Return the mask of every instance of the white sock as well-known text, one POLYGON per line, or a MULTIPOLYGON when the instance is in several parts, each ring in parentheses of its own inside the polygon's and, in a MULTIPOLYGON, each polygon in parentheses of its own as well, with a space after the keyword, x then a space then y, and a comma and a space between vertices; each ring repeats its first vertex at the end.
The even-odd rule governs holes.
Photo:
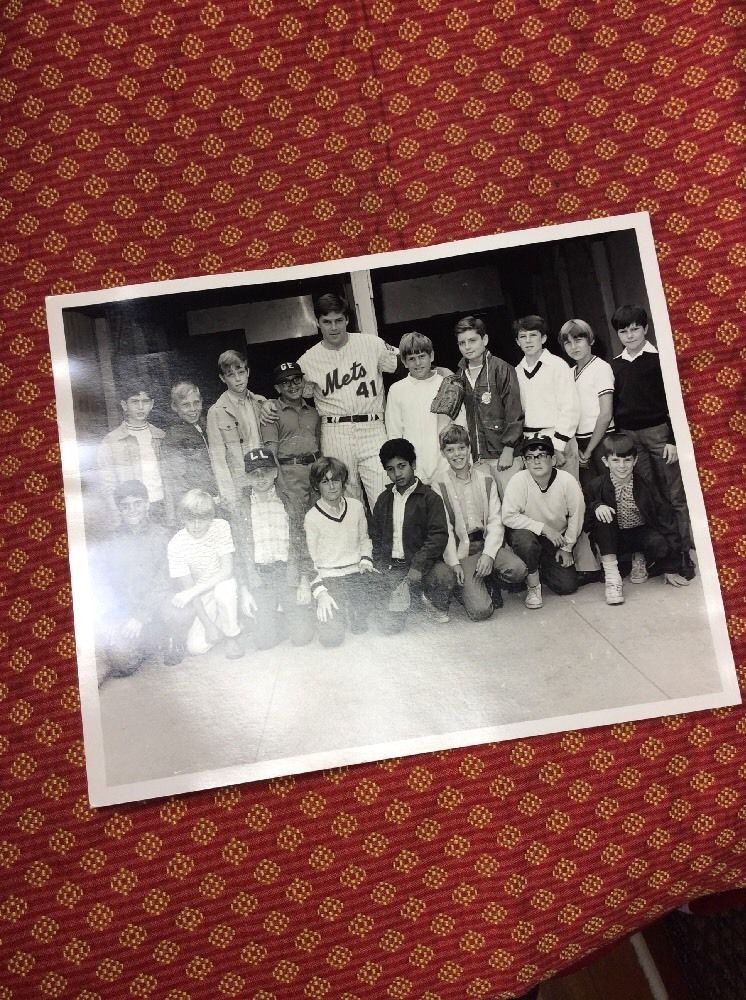
POLYGON ((621 583, 621 577, 616 557, 612 560, 602 559, 602 566, 604 574, 605 582, 610 583, 621 583))

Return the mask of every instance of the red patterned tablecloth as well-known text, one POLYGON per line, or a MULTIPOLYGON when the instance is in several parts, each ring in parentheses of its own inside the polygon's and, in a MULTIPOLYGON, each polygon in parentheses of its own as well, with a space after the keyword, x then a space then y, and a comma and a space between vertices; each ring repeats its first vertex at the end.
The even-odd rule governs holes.
POLYGON ((433 1000, 510 996, 693 896, 744 885, 743 710, 731 709, 423 756, 98 811, 87 808, 58 445, 43 296, 156 279, 309 262, 422 245, 541 224, 641 210, 651 213, 734 650, 743 680, 746 414, 743 402, 743 145, 746 127, 737 110, 746 53, 738 48, 745 14, 737 5, 707 0, 586 4, 433 0, 192 2, 5 0, 0 11, 0 259, 3 269, 0 329, 0 567, 3 664, 0 757, 0 999, 12 998, 379 998, 433 1000))

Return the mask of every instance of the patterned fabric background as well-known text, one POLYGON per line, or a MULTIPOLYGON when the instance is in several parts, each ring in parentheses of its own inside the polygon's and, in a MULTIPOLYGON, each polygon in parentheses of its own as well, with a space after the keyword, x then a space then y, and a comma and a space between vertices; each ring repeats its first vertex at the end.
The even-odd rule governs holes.
POLYGON ((3 269, 0 333, 0 508, 2 615, 0 999, 13 998, 364 998, 436 1000, 510 996, 691 897, 744 884, 744 713, 733 709, 430 755, 94 812, 87 807, 58 445, 43 296, 155 279, 324 260, 633 210, 648 210, 652 218, 737 664, 744 680, 746 509, 743 384, 743 119, 738 117, 744 9, 714 0, 605 3, 407 0, 285 2, 4 0, 0 14, 0 259, 3 269))

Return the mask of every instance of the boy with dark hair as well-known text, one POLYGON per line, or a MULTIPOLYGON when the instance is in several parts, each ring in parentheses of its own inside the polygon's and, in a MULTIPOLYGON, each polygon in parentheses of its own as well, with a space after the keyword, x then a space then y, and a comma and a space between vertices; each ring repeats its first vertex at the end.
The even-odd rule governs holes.
MULTIPOLYGON (((396 382, 390 387, 387 397, 385 418, 386 432, 391 438, 402 437, 412 442, 417 453, 418 475, 421 481, 428 484, 432 482, 438 469, 443 466, 437 434, 451 422, 446 414, 433 412, 431 407, 448 370, 434 368, 434 353, 431 338, 417 332, 408 332, 402 337, 399 346, 400 358, 408 372, 408 376, 396 382)), ((463 422, 464 415, 462 410, 458 421, 463 422)))
POLYGON ((148 491, 142 482, 130 479, 115 486, 113 496, 121 521, 121 527, 105 541, 92 546, 92 566, 96 600, 97 670, 100 684, 108 677, 124 677, 134 673, 145 661, 161 652, 166 665, 176 665, 184 656, 184 639, 192 617, 171 606, 172 591, 166 555, 169 535, 166 529, 150 520, 148 491))
POLYGON ((459 320, 454 330, 462 358, 457 367, 465 393, 464 404, 474 464, 493 477, 502 495, 512 475, 520 469, 521 464, 516 452, 522 440, 524 417, 519 387, 514 367, 488 351, 488 336, 484 322, 478 317, 469 315, 459 320))
POLYGON ((385 484, 385 478, 377 460, 378 450, 386 438, 384 423, 384 391, 381 373, 396 371, 397 353, 376 336, 348 331, 349 309, 347 302, 338 294, 328 293, 315 300, 314 307, 317 323, 322 339, 302 355, 298 361, 306 379, 312 385, 315 404, 321 419, 321 449, 324 454, 336 457, 347 466, 349 473, 347 492, 352 497, 361 498, 364 487, 371 509, 385 484))
POLYGON ((311 493, 309 481, 309 468, 320 456, 320 418, 315 408, 307 404, 303 397, 305 382, 302 370, 296 362, 283 362, 274 369, 274 386, 278 396, 275 402, 277 419, 268 420, 262 419, 261 428, 265 447, 275 455, 281 468, 281 478, 284 490, 305 512, 311 505, 311 493))
POLYGON ((515 554, 521 558, 528 568, 525 606, 531 610, 543 607, 542 580, 557 594, 569 595, 578 589, 578 576, 573 563, 573 548, 582 530, 585 505, 580 485, 568 472, 555 468, 554 441, 545 434, 525 440, 523 450, 526 469, 516 474, 508 485, 502 508, 503 523, 509 530, 509 542, 515 554))
POLYGON ((616 310, 611 319, 611 324, 624 348, 611 362, 615 378, 614 415, 616 429, 627 433, 637 445, 639 472, 649 481, 656 478, 660 491, 665 493, 675 512, 682 552, 679 574, 689 580, 695 576, 695 567, 690 553, 693 543, 689 514, 668 407, 658 351, 647 339, 648 315, 643 306, 625 305, 616 310))
POLYGON ((579 474, 578 452, 575 437, 579 416, 579 400, 570 368, 563 360, 546 349, 547 323, 541 316, 530 315, 516 320, 513 325, 516 341, 524 355, 516 368, 524 414, 524 437, 543 435, 551 438, 554 448, 554 462, 558 469, 564 469, 578 480, 579 474))
POLYGON ((415 473, 416 457, 415 449, 409 441, 399 438, 386 441, 380 450, 380 461, 391 482, 378 499, 373 510, 371 531, 374 565, 384 576, 384 590, 387 602, 383 615, 383 626, 386 631, 397 632, 404 628, 411 588, 420 594, 423 602, 438 623, 448 623, 447 611, 455 581, 454 571, 441 560, 448 540, 448 531, 444 506, 440 497, 428 486, 420 482, 415 473))
POLYGON ((162 450, 162 468, 166 498, 167 519, 169 524, 176 523, 178 504, 182 497, 191 489, 198 488, 204 490, 217 500, 219 493, 212 466, 208 445, 205 421, 202 414, 203 406, 200 390, 193 382, 180 381, 171 388, 171 408, 177 419, 166 429, 162 450))
POLYGON ((239 637, 237 589, 233 563, 234 545, 230 527, 227 521, 215 517, 215 504, 211 496, 203 490, 192 489, 181 499, 179 509, 184 525, 168 542, 168 562, 170 575, 179 589, 171 601, 175 608, 190 610, 192 619, 186 641, 187 652, 193 655, 203 654, 224 638, 225 656, 233 660, 244 655, 239 637))
POLYGON ((241 497, 246 484, 244 461, 245 454, 263 444, 260 428, 261 405, 266 399, 248 390, 249 369, 246 356, 236 350, 227 350, 218 357, 219 380, 226 386, 226 390, 209 409, 207 415, 207 434, 211 459, 222 503, 231 512, 241 497))
POLYGON ((154 405, 154 397, 146 380, 137 375, 132 375, 120 385, 119 397, 124 419, 120 425, 105 436, 97 452, 97 458, 101 487, 112 528, 121 524, 120 513, 114 498, 115 489, 118 483, 137 480, 145 485, 150 505, 150 516, 162 521, 165 515, 164 496, 164 487, 160 463, 160 454, 165 434, 163 430, 150 423, 148 419, 154 405))
POLYGON ((317 574, 311 584, 311 591, 316 604, 319 640, 323 646, 337 646, 343 642, 347 624, 355 634, 365 632, 371 604, 369 574, 374 572, 371 546, 364 507, 357 498, 344 496, 349 473, 345 464, 333 457, 322 457, 310 467, 310 484, 321 497, 306 514, 304 522, 308 550, 317 574))
POLYGON ((633 439, 625 433, 614 433, 605 438, 602 445, 604 453, 602 460, 607 472, 590 482, 586 488, 586 504, 585 527, 599 551, 605 578, 605 595, 607 604, 614 605, 624 603, 622 580, 618 564, 619 557, 631 556, 632 564, 629 580, 634 584, 643 584, 648 577, 648 564, 655 562, 675 572, 665 572, 666 581, 678 586, 690 583, 676 573, 680 557, 680 542, 673 510, 654 482, 637 473, 638 449, 633 439))
POLYGON ((308 643, 313 638, 314 624, 310 607, 311 595, 308 576, 309 565, 302 523, 302 507, 277 486, 279 469, 274 454, 265 447, 247 452, 245 464, 248 485, 233 517, 233 532, 237 558, 237 573, 243 610, 254 619, 254 633, 256 648, 262 650, 274 647, 288 634, 293 645, 299 646, 308 643))
POLYGON ((500 584, 521 584, 527 575, 527 567, 504 542, 504 529, 501 517, 497 486, 494 480, 471 462, 469 435, 465 428, 452 423, 440 435, 441 450, 449 468, 433 488, 443 499, 447 514, 449 537, 444 556, 445 563, 453 570, 457 585, 461 587, 462 598, 468 617, 476 622, 491 617, 495 607, 502 607, 500 584))

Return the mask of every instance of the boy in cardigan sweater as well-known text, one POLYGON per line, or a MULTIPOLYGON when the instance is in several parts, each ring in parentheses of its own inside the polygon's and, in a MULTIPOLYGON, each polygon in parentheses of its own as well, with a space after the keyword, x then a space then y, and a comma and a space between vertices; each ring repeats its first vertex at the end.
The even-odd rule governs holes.
POLYGON ((527 574, 527 567, 504 542, 504 530, 500 513, 500 503, 496 484, 493 478, 471 464, 469 435, 465 428, 452 424, 440 433, 441 451, 448 465, 448 471, 432 487, 443 499, 446 508, 449 535, 444 557, 445 562, 454 572, 468 617, 475 622, 491 617, 495 607, 502 607, 500 582, 510 585, 522 583, 527 574))
POLYGON ((365 633, 371 603, 370 592, 371 575, 374 571, 371 541, 369 537, 364 506, 356 498, 344 496, 349 473, 345 464, 333 457, 321 457, 310 468, 310 485, 320 493, 320 499, 305 515, 304 524, 308 551, 317 574, 311 584, 311 591, 316 604, 319 640, 323 646, 336 646, 343 643, 347 622, 353 633, 365 633))
POLYGON ((256 649, 268 649, 278 644, 288 634, 293 645, 304 645, 312 639, 314 628, 308 572, 308 563, 301 521, 301 510, 297 503, 276 488, 279 470, 274 454, 265 448, 251 449, 244 458, 248 485, 234 513, 233 526, 243 610, 253 620, 256 649))
POLYGON ((614 419, 616 430, 626 432, 638 448, 638 471, 649 481, 655 479, 675 511, 682 551, 679 574, 687 580, 694 579, 695 569, 690 553, 693 543, 689 513, 668 408, 658 352, 647 340, 648 318, 646 310, 641 306, 627 305, 617 308, 610 321, 625 349, 611 363, 615 381, 614 404, 614 419))
POLYGON ((573 563, 573 548, 583 527, 585 504, 579 483, 569 473, 555 468, 555 453, 552 439, 545 435, 526 440, 524 447, 524 458, 527 468, 514 476, 507 488, 502 509, 503 524, 509 529, 509 540, 514 551, 525 563, 528 570, 526 608, 537 609, 543 606, 541 583, 542 579, 557 594, 565 595, 573 593, 578 589, 578 576, 573 563))

